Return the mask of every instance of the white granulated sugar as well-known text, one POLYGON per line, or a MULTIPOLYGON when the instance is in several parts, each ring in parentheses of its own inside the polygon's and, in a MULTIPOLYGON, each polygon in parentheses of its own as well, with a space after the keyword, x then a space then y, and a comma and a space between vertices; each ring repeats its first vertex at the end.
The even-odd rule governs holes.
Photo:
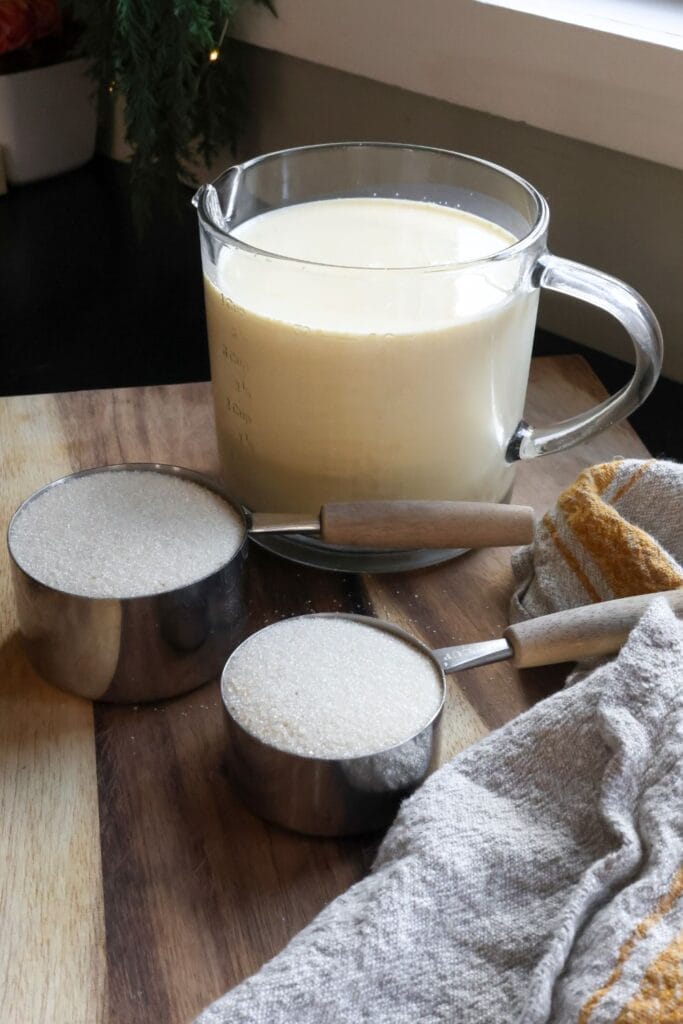
POLYGON ((69 593, 87 597, 120 598, 159 593, 187 585, 216 571, 237 552, 245 536, 244 526, 238 513, 215 493, 186 479, 156 471, 127 470, 91 473, 52 487, 30 501, 13 522, 9 540, 13 555, 24 570, 39 581, 69 593))
POLYGON ((230 658, 223 681, 223 696, 230 713, 247 731, 279 749, 303 755, 328 758, 366 755, 408 740, 431 720, 442 702, 441 674, 429 657, 407 641, 369 624, 352 620, 304 616, 282 621, 251 636, 230 658))

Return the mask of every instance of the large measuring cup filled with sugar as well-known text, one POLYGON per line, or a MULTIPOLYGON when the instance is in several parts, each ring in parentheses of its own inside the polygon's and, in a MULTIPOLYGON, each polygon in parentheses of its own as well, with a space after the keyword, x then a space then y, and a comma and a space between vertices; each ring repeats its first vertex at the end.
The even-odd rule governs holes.
MULTIPOLYGON (((506 502, 512 491, 515 461, 563 450, 631 414, 651 390, 661 366, 661 334, 645 300, 626 285, 602 273, 549 254, 546 247, 549 212, 544 198, 518 175, 480 159, 446 151, 398 144, 345 143, 293 149, 263 156, 229 169, 197 194, 216 425, 225 488, 250 511, 315 512, 325 503, 373 500, 453 500, 506 502), (551 426, 529 426, 522 418, 540 288, 562 292, 606 310, 624 325, 637 353, 632 379, 621 391, 582 415, 551 426)), ((358 570, 411 568, 445 559, 450 551, 356 552, 296 535, 261 540, 270 549, 310 564, 358 570)))

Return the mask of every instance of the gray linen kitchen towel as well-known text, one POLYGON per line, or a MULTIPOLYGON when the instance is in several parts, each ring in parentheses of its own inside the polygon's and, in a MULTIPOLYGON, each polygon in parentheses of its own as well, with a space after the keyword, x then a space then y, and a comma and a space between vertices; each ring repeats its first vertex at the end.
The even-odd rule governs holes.
POLYGON ((655 600, 618 655, 475 745, 438 771, 404 804, 383 843, 371 874, 327 907, 275 959, 200 1014, 197 1024, 541 1024, 681 1024, 683 1018, 683 630, 663 600, 655 600))

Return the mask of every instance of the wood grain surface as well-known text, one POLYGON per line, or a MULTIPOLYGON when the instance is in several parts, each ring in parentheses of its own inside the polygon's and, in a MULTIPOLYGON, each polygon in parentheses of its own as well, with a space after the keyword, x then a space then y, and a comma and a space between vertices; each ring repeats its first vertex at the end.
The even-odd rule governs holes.
MULTIPOLYGON (((0 602, 0 829, 1 841, 0 1020, 4 1024, 179 1024, 190 1021, 203 1005, 254 971, 332 899, 369 870, 378 838, 339 841, 302 838, 256 820, 234 797, 225 774, 223 729, 216 683, 164 704, 130 707, 96 705, 61 694, 41 682, 27 664, 19 646, 3 546, 0 602)), ((100 464, 134 460, 172 462, 216 475, 217 461, 208 384, 201 384, 2 399, 0 403, 1 499, 5 523, 18 503, 37 487, 65 473, 100 464)), ((498 637, 505 627, 512 584, 509 548, 473 552, 449 564, 414 573, 363 577, 336 575, 287 563, 252 545, 249 570, 250 629, 295 613, 341 610, 369 613, 393 620, 433 646, 498 637)), ((450 677, 444 757, 449 757, 561 685, 567 666, 519 671, 504 662, 450 677)), ((544 511, 583 467, 617 455, 644 456, 647 451, 625 424, 569 452, 519 466, 513 501, 544 511)), ((577 357, 552 357, 533 362, 526 418, 545 423, 580 412, 605 394, 584 363, 577 357)))

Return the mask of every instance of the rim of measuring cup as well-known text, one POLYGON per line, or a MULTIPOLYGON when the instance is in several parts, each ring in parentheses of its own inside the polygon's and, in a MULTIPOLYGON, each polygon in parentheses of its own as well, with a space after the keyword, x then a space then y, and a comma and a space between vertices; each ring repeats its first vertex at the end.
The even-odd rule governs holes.
POLYGON ((294 152, 368 148, 420 151, 455 157, 487 168, 513 181, 523 189, 534 202, 536 213, 534 223, 526 234, 511 245, 491 255, 471 260, 455 261, 442 264, 393 267, 393 266, 372 267, 343 264, 325 263, 288 256, 261 249, 237 238, 214 219, 209 206, 207 185, 201 186, 194 199, 201 225, 215 236, 242 251, 271 259, 297 264, 340 270, 374 271, 399 273, 420 271, 425 273, 450 271, 514 258, 530 248, 546 234, 549 221, 549 207, 541 193, 524 178, 494 162, 445 148, 411 144, 367 141, 347 141, 286 148, 258 156, 242 163, 229 167, 210 183, 215 188, 228 175, 235 171, 241 172, 265 162, 286 156, 294 152))
POLYGON ((68 474, 49 482, 32 493, 20 503, 10 519, 6 533, 6 542, 11 560, 20 569, 22 573, 36 584, 53 592, 86 601, 129 601, 144 600, 178 592, 201 583, 222 571, 245 550, 249 539, 249 528, 247 518, 243 508, 232 500, 217 482, 197 471, 176 465, 152 462, 127 462, 93 467, 68 474), (185 584, 165 590, 142 594, 108 596, 83 594, 55 586, 40 579, 26 569, 12 548, 12 526, 28 505, 52 488, 63 485, 74 479, 105 472, 122 472, 126 471, 154 472, 186 479, 210 490, 225 501, 241 518, 244 528, 244 537, 238 549, 214 570, 185 584))
POLYGON ((269 624, 250 634, 231 652, 222 670, 220 681, 220 692, 223 709, 233 723, 252 739, 266 747, 288 756, 326 764, 338 762, 346 763, 386 753, 404 746, 435 725, 443 711, 447 690, 445 674, 442 667, 430 648, 415 636, 402 628, 388 621, 371 616, 340 612, 323 612, 289 617, 269 624), (256 734, 246 727, 231 711, 227 704, 224 691, 227 671, 232 658, 256 636, 293 619, 309 619, 311 618, 344 619, 356 621, 390 633, 408 642, 422 653, 427 655, 436 669, 441 682, 441 699, 438 707, 429 719, 418 729, 402 740, 384 747, 347 755, 319 755, 303 753, 282 747, 256 734))

